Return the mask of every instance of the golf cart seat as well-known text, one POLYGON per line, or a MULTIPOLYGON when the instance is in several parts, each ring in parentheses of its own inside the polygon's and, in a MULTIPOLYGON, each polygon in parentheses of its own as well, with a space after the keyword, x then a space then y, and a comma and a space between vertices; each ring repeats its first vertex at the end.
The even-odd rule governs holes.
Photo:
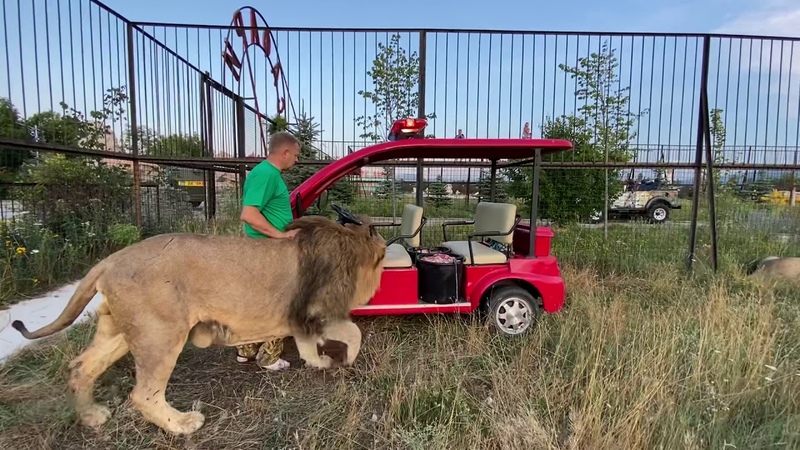
POLYGON ((521 219, 516 213, 516 205, 507 203, 481 202, 477 205, 474 221, 463 221, 447 222, 442 225, 445 242, 441 245, 448 248, 453 252, 465 258, 465 264, 474 264, 478 265, 485 264, 504 264, 508 259, 508 254, 490 247, 480 242, 481 239, 487 238, 510 247, 513 240, 513 231, 521 219), (446 226, 457 225, 469 225, 474 224, 474 231, 468 235, 468 239, 463 241, 447 241, 446 226))
POLYGON ((423 208, 412 204, 406 204, 404 206, 400 224, 393 223, 380 223, 372 225, 375 227, 389 227, 400 226, 400 235, 388 241, 387 242, 387 251, 384 260, 384 268, 403 268, 412 267, 412 260, 405 246, 397 241, 403 240, 409 248, 419 246, 421 241, 420 232, 423 225, 427 220, 423 215, 423 208))

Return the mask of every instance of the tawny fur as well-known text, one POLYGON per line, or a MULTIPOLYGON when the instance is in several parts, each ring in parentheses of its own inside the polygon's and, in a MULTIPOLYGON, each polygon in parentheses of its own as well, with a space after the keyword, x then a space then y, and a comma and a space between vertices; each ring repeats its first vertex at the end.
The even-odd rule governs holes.
POLYGON ((294 221, 292 226, 302 229, 294 240, 272 239, 256 240, 244 237, 185 234, 166 234, 150 238, 116 252, 93 267, 81 282, 61 315, 53 322, 31 333, 17 320, 11 325, 29 339, 44 337, 65 329, 76 319, 98 291, 105 297, 99 306, 97 331, 90 346, 72 362, 69 385, 77 412, 85 426, 102 425, 111 415, 107 409, 95 403, 92 392, 95 380, 115 362, 129 351, 133 354, 136 367, 136 384, 131 394, 132 403, 147 420, 172 433, 185 434, 194 432, 202 426, 205 417, 198 412, 181 413, 167 404, 164 394, 178 356, 189 338, 198 347, 217 345, 233 346, 294 335, 300 355, 309 366, 324 369, 334 365, 330 356, 318 355, 317 346, 327 339, 341 341, 348 345, 346 364, 352 364, 360 346, 360 330, 350 321, 349 313, 354 307, 365 304, 377 290, 386 249, 384 240, 370 236, 367 225, 343 227, 330 219, 308 216, 294 221), (308 285, 316 287, 312 290, 300 289, 308 285))
POLYGON ((793 282, 800 282, 800 257, 783 257, 769 256, 749 263, 746 271, 749 276, 775 280, 783 280, 793 282))
POLYGON ((320 355, 324 354, 331 358, 332 367, 348 366, 352 365, 360 350, 362 334, 358 326, 351 321, 337 321, 327 323, 320 338, 317 340, 317 351, 320 355))
MULTIPOLYGON (((326 277, 304 277, 304 283, 297 288, 289 310, 289 321, 302 327, 302 332, 309 335, 321 333, 326 317, 346 315, 354 306, 349 303, 335 303, 333 299, 354 299, 356 307, 366 303, 369 299, 363 300, 366 290, 371 297, 379 285, 379 276, 377 281, 369 275, 376 272, 385 255, 385 247, 366 253, 360 246, 352 244, 353 237, 344 233, 330 234, 324 224, 330 220, 322 216, 309 216, 288 225, 286 230, 300 229, 304 231, 295 238, 299 243, 300 254, 298 270, 302 273, 326 274, 326 277), (315 255, 320 245, 330 249, 335 258, 320 258, 315 255), (359 280, 355 283, 330 282, 331 280, 359 280), (331 310, 337 306, 341 307, 339 311, 331 310), (320 299, 331 299, 331 301, 320 301, 320 299)), ((380 241, 369 237, 368 221, 361 226, 348 224, 347 228, 359 233, 359 238, 374 243, 380 241)))

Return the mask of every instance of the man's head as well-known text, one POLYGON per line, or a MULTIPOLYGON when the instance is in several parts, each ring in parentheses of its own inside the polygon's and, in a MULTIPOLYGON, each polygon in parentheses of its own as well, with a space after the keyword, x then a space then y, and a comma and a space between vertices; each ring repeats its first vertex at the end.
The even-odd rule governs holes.
POLYGON ((281 170, 287 170, 294 166, 298 159, 301 147, 300 143, 296 137, 290 133, 283 131, 275 134, 271 136, 268 146, 268 160, 281 170))

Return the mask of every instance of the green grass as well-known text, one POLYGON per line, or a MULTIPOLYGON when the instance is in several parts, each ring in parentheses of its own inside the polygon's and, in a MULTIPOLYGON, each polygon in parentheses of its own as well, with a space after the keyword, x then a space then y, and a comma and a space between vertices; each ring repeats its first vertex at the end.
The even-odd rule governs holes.
MULTIPOLYGON (((745 277, 740 266, 764 255, 800 255, 800 242, 779 240, 773 228, 741 219, 750 213, 741 204, 730 202, 719 213, 719 273, 710 271, 709 227, 698 227, 696 270, 688 274, 684 269, 690 228, 677 222, 658 225, 627 223, 610 225, 606 239, 603 228, 578 225, 554 228, 553 252, 558 256, 566 281, 568 298, 564 311, 544 317, 532 334, 513 340, 496 336, 476 318, 455 316, 358 318, 365 342, 354 367, 324 372, 303 369, 292 340, 287 343, 287 356, 293 367, 285 373, 268 373, 235 362, 233 349, 186 349, 179 360, 166 395, 175 407, 187 411, 197 400, 207 418, 204 427, 190 438, 169 436, 143 420, 127 401, 136 371, 129 354, 102 376, 96 390, 97 399, 112 408, 113 417, 98 433, 78 425, 65 393, 68 363, 85 347, 93 332, 92 324, 80 325, 20 352, 0 369, 0 448, 291 448, 398 449, 493 448, 572 449, 597 448, 800 448, 800 287, 787 285, 766 285, 745 277)), ((178 224, 180 230, 228 234, 242 232, 231 205, 212 223, 189 221, 178 224)), ((423 234, 426 245, 441 241, 441 226, 433 225, 423 234)), ((793 210, 771 211, 777 217, 792 217, 793 210)))
POLYGON ((497 337, 470 317, 394 317, 358 319, 365 336, 363 349, 354 367, 323 373, 302 369, 293 344, 286 346, 293 369, 277 375, 235 363, 232 349, 186 350, 180 358, 166 396, 177 408, 186 409, 199 399, 208 421, 198 433, 188 438, 168 436, 146 422, 125 402, 136 372, 128 355, 101 378, 96 395, 115 412, 111 420, 97 434, 78 425, 64 395, 68 361, 85 345, 93 329, 85 324, 19 354, 0 370, 0 448, 43 448, 57 444, 59 448, 189 448, 524 448, 722 448, 728 443, 740 448, 796 448, 800 443, 800 354, 800 291, 795 288, 763 286, 732 272, 714 279, 703 275, 685 280, 676 268, 661 266, 659 276, 607 275, 565 264, 569 298, 565 311, 543 318, 535 332, 518 340, 497 337))

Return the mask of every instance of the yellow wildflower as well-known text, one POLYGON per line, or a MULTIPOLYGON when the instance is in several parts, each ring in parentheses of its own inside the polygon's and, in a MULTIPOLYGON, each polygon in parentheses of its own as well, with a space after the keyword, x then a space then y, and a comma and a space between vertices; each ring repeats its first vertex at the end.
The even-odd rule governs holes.
POLYGON ((24 247, 17 247, 16 252, 17 255, 25 255, 26 253, 26 248, 24 247))

